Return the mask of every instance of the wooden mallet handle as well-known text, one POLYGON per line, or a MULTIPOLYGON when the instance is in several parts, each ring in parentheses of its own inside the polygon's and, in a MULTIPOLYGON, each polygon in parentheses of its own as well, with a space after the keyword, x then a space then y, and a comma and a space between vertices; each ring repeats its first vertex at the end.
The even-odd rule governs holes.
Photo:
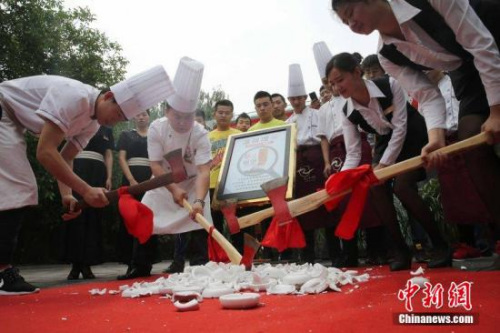
MULTIPOLYGON (((170 165, 171 172, 148 180, 128 187, 128 191, 131 195, 136 196, 144 193, 150 190, 171 184, 181 182, 187 179, 187 173, 182 162, 182 149, 177 149, 165 155, 164 157, 170 165)), ((118 190, 113 190, 105 193, 105 194, 109 202, 118 201, 118 190)), ((78 201, 74 208, 74 212, 88 207, 89 206, 83 199, 78 201)))
MULTIPOLYGON (((337 197, 342 196, 350 192, 350 190, 330 195, 324 189, 306 196, 288 202, 289 211, 293 217, 298 216, 318 208, 327 201, 337 197)), ((387 180, 404 173, 422 167, 424 162, 420 156, 412 158, 376 171, 374 173, 377 178, 381 181, 387 180)), ((486 143, 488 133, 482 133, 467 139, 442 148, 436 151, 443 154, 448 154, 457 153, 486 143)), ((237 220, 241 228, 245 228, 259 223, 265 219, 274 216, 274 209, 271 207, 242 217, 237 220)))
MULTIPOLYGON (((214 228, 212 232, 212 238, 218 243, 228 256, 232 264, 240 265, 242 256, 234 247, 218 230, 214 228)), ((195 217, 196 222, 198 222, 208 233, 212 226, 202 215, 198 213, 195 217)), ((192 207, 188 201, 184 199, 183 204, 184 208, 191 212, 192 212, 192 207)))

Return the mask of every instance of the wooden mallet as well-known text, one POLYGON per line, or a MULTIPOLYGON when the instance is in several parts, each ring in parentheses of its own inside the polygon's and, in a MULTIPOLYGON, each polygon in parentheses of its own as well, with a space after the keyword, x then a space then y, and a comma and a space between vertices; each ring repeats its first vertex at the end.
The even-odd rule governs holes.
MULTIPOLYGON (((350 190, 330 195, 325 190, 321 190, 312 194, 287 202, 288 208, 291 216, 294 217, 301 215, 316 209, 328 201, 348 194, 350 190)), ((378 180, 382 182, 390 179, 396 176, 421 167, 425 164, 420 156, 412 158, 376 171, 374 173, 378 180)), ((488 134, 484 132, 475 136, 448 146, 439 149, 436 152, 443 154, 451 154, 460 152, 486 143, 488 134)), ((273 217, 275 213, 274 208, 271 207, 236 219, 240 228, 246 228, 255 225, 268 218, 273 217)))
MULTIPOLYGON (((187 179, 187 173, 183 163, 182 149, 177 149, 163 156, 170 165, 170 172, 165 174, 128 187, 128 193, 134 196, 142 194, 150 190, 171 184, 181 182, 187 179)), ((113 190, 105 193, 106 196, 109 202, 117 201, 119 197, 118 190, 113 190)), ((78 201, 74 208, 74 211, 78 211, 89 206, 83 199, 78 201)))
MULTIPOLYGON (((218 243, 225 252, 230 260, 232 264, 240 265, 242 260, 242 256, 234 247, 217 229, 213 228, 211 235, 214 240, 218 243)), ((210 233, 210 229, 213 227, 202 215, 198 213, 195 217, 196 222, 198 222, 206 231, 210 233)), ((184 199, 183 204, 184 208, 191 212, 192 212, 192 207, 188 201, 184 199)))

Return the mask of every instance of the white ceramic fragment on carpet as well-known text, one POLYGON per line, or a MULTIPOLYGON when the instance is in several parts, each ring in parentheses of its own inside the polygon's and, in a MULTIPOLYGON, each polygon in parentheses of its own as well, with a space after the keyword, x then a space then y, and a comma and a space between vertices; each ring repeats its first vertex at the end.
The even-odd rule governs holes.
POLYGON ((328 283, 326 279, 318 278, 313 278, 303 284, 300 289, 300 293, 307 294, 316 294, 320 293, 324 291, 328 288, 328 283))
POLYGON ((418 269, 414 271, 410 271, 410 274, 413 276, 422 275, 424 274, 424 270, 420 265, 418 269))
POLYGON ((295 285, 281 284, 276 284, 278 285, 271 286, 271 287, 267 289, 267 294, 284 295, 291 294, 296 292, 296 288, 295 285))
POLYGON ((259 305, 260 295, 256 293, 235 293, 237 294, 232 294, 221 296, 219 300, 223 308, 228 309, 246 309, 253 308, 259 305))
POLYGON ((426 282, 429 282, 429 279, 422 276, 417 276, 410 279, 409 279, 413 284, 417 284, 418 285, 422 288, 424 288, 426 282))
POLYGON ((199 310, 199 302, 195 299, 193 299, 188 302, 184 303, 179 301, 174 302, 174 305, 177 309, 177 311, 182 312, 199 310))

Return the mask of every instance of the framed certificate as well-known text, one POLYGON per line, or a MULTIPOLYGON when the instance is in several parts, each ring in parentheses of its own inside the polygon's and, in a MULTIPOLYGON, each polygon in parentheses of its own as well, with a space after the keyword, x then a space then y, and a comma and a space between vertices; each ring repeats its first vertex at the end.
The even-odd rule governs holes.
POLYGON ((288 176, 289 180, 286 199, 292 198, 295 173, 296 139, 296 129, 294 124, 290 124, 261 130, 232 135, 229 137, 222 163, 217 186, 215 190, 215 199, 220 202, 230 199, 236 199, 239 205, 249 205, 269 202, 265 192, 260 188, 261 184, 273 179, 288 176))

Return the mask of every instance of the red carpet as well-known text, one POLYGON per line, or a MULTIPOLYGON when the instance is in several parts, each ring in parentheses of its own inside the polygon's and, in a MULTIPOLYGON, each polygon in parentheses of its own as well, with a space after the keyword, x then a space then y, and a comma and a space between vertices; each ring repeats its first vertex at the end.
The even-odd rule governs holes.
POLYGON ((441 283, 444 288, 444 305, 440 310, 424 309, 421 303, 423 295, 422 289, 413 299, 414 312, 478 313, 479 324, 466 326, 404 326, 393 324, 393 313, 406 313, 404 303, 397 299, 397 290, 402 289, 410 276, 408 272, 389 273, 387 266, 367 271, 372 276, 369 282, 360 284, 359 288, 345 286, 342 293, 331 292, 312 296, 269 296, 262 293, 261 302, 265 305, 251 310, 222 310, 218 300, 206 299, 202 302, 198 311, 181 313, 176 311, 170 300, 154 296, 137 299, 126 299, 118 295, 92 296, 87 291, 93 288, 117 289, 123 282, 93 283, 46 289, 35 295, 0 297, 0 332, 181 332, 323 332, 384 332, 395 331, 432 332, 498 332, 500 324, 500 272, 469 272, 452 269, 442 269, 426 272, 425 276, 429 278, 432 284, 441 283), (472 310, 468 312, 463 309, 448 308, 448 292, 451 282, 460 283, 465 281, 473 281, 471 293, 472 310))

